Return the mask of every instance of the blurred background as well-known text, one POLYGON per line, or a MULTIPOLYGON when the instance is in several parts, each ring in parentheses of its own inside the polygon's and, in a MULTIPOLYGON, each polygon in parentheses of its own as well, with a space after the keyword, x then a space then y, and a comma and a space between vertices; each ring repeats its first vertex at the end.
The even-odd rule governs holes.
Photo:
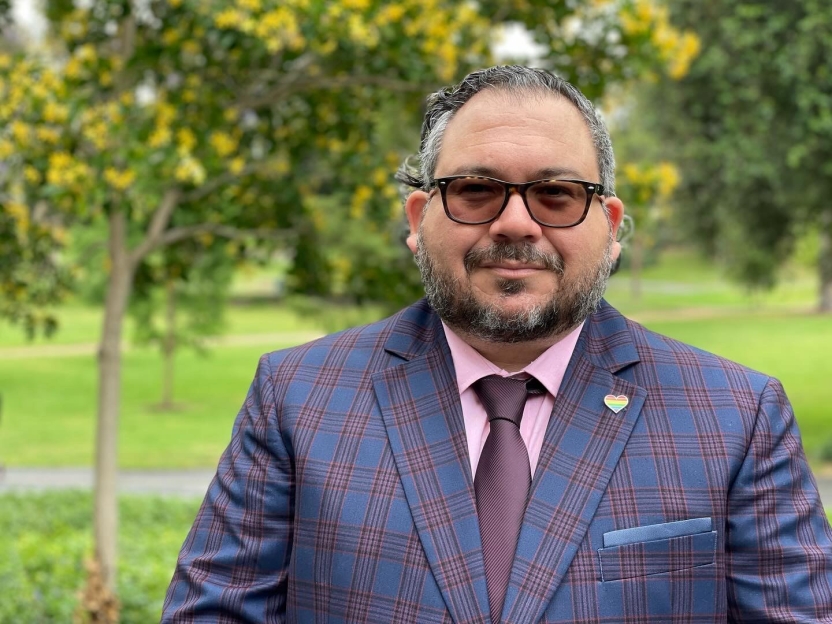
POLYGON ((550 69, 578 86, 605 111, 619 160, 617 191, 637 225, 606 295, 611 304, 648 327, 781 378, 794 407, 808 457, 823 487, 828 487, 832 450, 828 389, 832 368, 832 73, 832 5, 824 0, 397 0, 0 0, 0 515, 0 622, 157 622, 174 563, 262 354, 387 315, 420 297, 419 275, 403 240, 402 196, 392 173, 417 148, 425 95, 481 66, 517 62, 550 69))

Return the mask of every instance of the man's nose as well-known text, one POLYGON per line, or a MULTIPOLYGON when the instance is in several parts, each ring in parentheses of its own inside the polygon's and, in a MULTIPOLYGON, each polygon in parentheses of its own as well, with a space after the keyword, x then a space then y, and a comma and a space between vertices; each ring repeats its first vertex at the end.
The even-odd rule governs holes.
POLYGON ((513 190, 510 195, 506 206, 498 218, 492 223, 489 231, 492 238, 496 240, 520 240, 525 239, 534 240, 542 235, 542 227, 532 219, 519 192, 513 190))

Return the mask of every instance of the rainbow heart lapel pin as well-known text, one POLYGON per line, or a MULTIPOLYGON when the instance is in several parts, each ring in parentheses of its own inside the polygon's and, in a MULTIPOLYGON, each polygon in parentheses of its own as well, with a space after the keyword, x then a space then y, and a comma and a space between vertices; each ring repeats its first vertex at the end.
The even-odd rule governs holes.
POLYGON ((622 395, 615 395, 609 394, 604 397, 604 404, 616 414, 617 414, 627 406, 629 402, 628 396, 622 395))

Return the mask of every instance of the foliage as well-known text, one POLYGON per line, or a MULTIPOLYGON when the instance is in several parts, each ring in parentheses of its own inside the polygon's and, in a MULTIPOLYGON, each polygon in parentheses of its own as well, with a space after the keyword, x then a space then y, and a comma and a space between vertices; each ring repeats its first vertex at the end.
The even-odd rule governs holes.
POLYGON ((496 23, 514 21, 522 23, 544 52, 541 64, 579 87, 591 100, 603 97, 609 86, 633 80, 654 72, 660 67, 674 80, 683 76, 699 49, 698 39, 692 31, 680 31, 670 23, 668 10, 660 0, 592 0, 585 2, 552 2, 548 0, 486 0, 480 3, 481 11, 496 23))
POLYGON ((405 150, 380 127, 379 112, 398 126, 416 128, 423 94, 473 67, 491 62, 487 45, 502 22, 521 21, 547 46, 542 63, 572 79, 594 96, 600 96, 606 84, 663 61, 674 75, 690 61, 690 36, 673 30, 655 3, 639 0, 578 5, 568 2, 462 3, 438 0, 312 2, 156 0, 149 3, 97 0, 78 5, 64 0, 52 0, 45 4, 52 31, 49 51, 0 56, 0 155, 6 170, 0 182, 4 218, 0 222, 0 286, 14 306, 0 312, 18 318, 61 294, 68 275, 60 270, 67 224, 91 226, 116 211, 125 212, 133 251, 143 251, 199 234, 207 247, 215 237, 280 228, 305 250, 316 250, 321 224, 331 220, 379 241, 358 256, 366 262, 352 265, 356 248, 348 244, 335 260, 317 261, 324 275, 316 275, 314 254, 297 254, 306 281, 325 291, 331 271, 349 272, 340 280, 375 298, 389 293, 371 285, 388 260, 372 255, 397 239, 401 210, 391 174, 405 150), (322 220, 314 198, 337 190, 340 198, 322 220))
MULTIPOLYGON (((827 60, 832 54, 832 5, 826 1, 780 2, 776 0, 682 0, 671 5, 674 25, 694 30, 702 41, 702 52, 680 81, 661 80, 649 94, 661 139, 684 174, 676 199, 681 213, 701 244, 724 262, 740 280, 754 287, 771 287, 784 260, 792 253, 796 237, 815 226, 827 240, 832 236, 832 213, 827 199, 832 188, 832 77, 827 60)), ((822 289, 828 288, 832 299, 832 250, 818 254, 822 289)))
MULTIPOLYGON (((92 502, 89 493, 69 491, 33 494, 3 494, 0 499, 0 549, 5 554, 0 560, 0 585, 4 590, 0 606, 0 622, 72 622, 83 581, 82 561, 89 554, 91 546, 90 533, 92 502)), ((158 621, 165 591, 172 575, 177 554, 196 513, 197 502, 155 497, 130 496, 120 499, 120 513, 123 521, 120 537, 123 556, 120 571, 121 623, 125 624, 158 621)))
POLYGON ((661 162, 656 164, 628 162, 619 171, 616 193, 626 201, 626 212, 633 217, 636 227, 636 235, 647 248, 655 244, 655 232, 659 224, 669 216, 668 202, 679 183, 679 172, 671 162, 661 162))
POLYGON ((233 275, 233 266, 226 261, 226 256, 218 244, 207 249, 190 241, 191 245, 185 244, 156 253, 147 258, 138 269, 135 280, 134 302, 131 307, 131 314, 136 321, 136 332, 134 339, 140 344, 156 344, 163 348, 173 330, 175 347, 189 346, 202 351, 206 337, 220 334, 224 326, 224 312, 229 288, 233 275), (167 305, 175 305, 175 317, 163 322, 157 311, 167 305), (175 323, 174 327, 165 326, 170 320, 175 323))

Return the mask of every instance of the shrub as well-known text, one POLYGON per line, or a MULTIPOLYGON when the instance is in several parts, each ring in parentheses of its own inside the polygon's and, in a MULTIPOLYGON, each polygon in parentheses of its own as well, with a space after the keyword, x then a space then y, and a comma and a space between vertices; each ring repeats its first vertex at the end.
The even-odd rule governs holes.
MULTIPOLYGON (((65 624, 71 622, 85 578, 84 560, 90 556, 92 547, 92 500, 89 492, 62 491, 58 492, 0 495, 0 577, 0 622, 53 623, 65 624)), ((122 606, 121 624, 142 624, 158 621, 165 592, 171 577, 178 552, 196 513, 199 501, 147 496, 125 496, 120 499, 119 579, 118 591, 122 606)))

